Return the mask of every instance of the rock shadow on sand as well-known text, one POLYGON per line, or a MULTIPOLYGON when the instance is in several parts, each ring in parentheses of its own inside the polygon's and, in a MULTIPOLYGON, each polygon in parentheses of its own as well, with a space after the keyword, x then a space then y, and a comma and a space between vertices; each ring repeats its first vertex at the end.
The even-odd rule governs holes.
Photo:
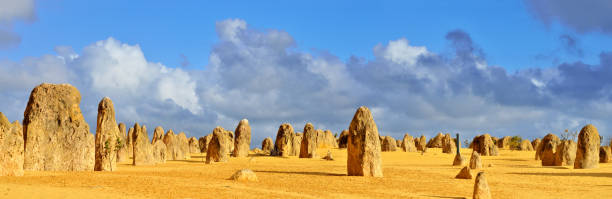
POLYGON ((254 170, 257 174, 257 172, 262 173, 267 173, 286 174, 291 174, 306 175, 310 175, 329 176, 348 176, 345 174, 335 173, 321 172, 317 172, 299 171, 278 171, 260 170, 254 170))
POLYGON ((451 199, 464 199, 467 197, 459 197, 447 196, 443 196, 427 195, 420 195, 422 196, 432 198, 436 198, 451 199))
POLYGON ((189 160, 167 160, 167 162, 179 162, 194 163, 205 163, 205 160, 199 159, 200 160, 196 159, 193 159, 189 160))
POLYGON ((267 154, 250 154, 246 157, 266 157, 277 158, 288 159, 291 157, 275 156, 267 154))
POLYGON ((190 157, 194 159, 201 158, 199 159, 203 158, 206 158, 206 155, 191 155, 190 157))
POLYGON ((522 162, 527 162, 532 160, 521 159, 517 159, 503 158, 499 158, 497 159, 491 159, 494 160, 503 161, 507 161, 522 162))
POLYGON ((548 166, 530 165, 504 165, 505 167, 518 168, 522 168, 539 169, 537 168, 544 169, 565 169, 570 169, 564 166, 548 166))
POLYGON ((612 178, 612 173, 507 173, 510 174, 525 175, 544 176, 551 176, 570 177, 605 177, 612 178))

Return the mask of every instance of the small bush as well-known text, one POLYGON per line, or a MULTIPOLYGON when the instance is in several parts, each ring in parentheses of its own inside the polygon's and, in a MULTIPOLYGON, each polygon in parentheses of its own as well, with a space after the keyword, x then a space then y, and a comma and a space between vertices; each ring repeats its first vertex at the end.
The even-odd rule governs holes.
POLYGON ((575 139, 576 139, 579 132, 577 131, 572 132, 567 129, 565 129, 564 132, 561 133, 561 140, 571 140, 575 141, 575 139))
POLYGON ((520 147, 520 145, 522 141, 522 137, 518 136, 513 136, 510 140, 509 145, 511 150, 512 149, 519 149, 520 147))
POLYGON ((112 171, 113 171, 112 162, 114 162, 116 160, 111 157, 113 157, 112 154, 115 154, 115 158, 117 153, 117 152, 124 147, 124 143, 122 141, 118 136, 115 142, 115 146, 114 149, 111 149, 110 142, 110 140, 106 140, 104 144, 104 156, 106 157, 110 157, 109 166, 111 170, 112 171))

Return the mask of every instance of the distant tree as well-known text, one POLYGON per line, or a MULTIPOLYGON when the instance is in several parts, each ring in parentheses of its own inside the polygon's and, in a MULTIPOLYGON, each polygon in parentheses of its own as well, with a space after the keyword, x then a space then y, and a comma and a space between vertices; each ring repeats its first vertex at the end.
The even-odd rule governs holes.
POLYGON ((571 140, 575 141, 576 137, 577 139, 578 131, 576 131, 572 132, 567 129, 565 129, 564 132, 561 133, 561 140, 571 140))
POLYGON ((463 142, 465 146, 465 147, 469 147, 470 143, 471 144, 468 139, 465 139, 463 142))
POLYGON ((513 136, 510 140, 509 144, 510 148, 510 149, 514 150, 515 149, 519 149, 520 145, 522 141, 522 137, 518 136, 513 136))
POLYGON ((113 150, 110 145, 110 140, 106 140, 105 142, 104 149, 104 156, 107 158, 109 158, 109 166, 111 170, 112 171, 113 171, 112 162, 115 161, 116 161, 116 155, 114 156, 115 158, 111 158, 113 157, 112 154, 116 154, 117 154, 117 150, 118 151, 125 146, 120 138, 117 138, 115 141, 115 147, 113 150))

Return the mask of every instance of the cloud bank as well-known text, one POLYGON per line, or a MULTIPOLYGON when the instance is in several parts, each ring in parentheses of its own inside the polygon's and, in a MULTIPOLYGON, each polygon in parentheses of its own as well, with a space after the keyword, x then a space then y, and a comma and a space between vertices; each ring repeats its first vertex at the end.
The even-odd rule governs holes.
POLYGON ((30 22, 36 20, 35 9, 35 4, 34 0, 0 0, 0 50, 3 50, 16 47, 21 43, 21 36, 13 31, 13 24, 20 21, 30 22))
POLYGON ((554 22, 558 22, 571 28, 581 33, 590 32, 602 32, 608 34, 612 34, 612 19, 610 16, 610 10, 612 10, 612 1, 604 0, 574 1, 576 0, 524 0, 528 8, 535 16, 546 24, 550 24, 554 22))
POLYGON ((118 120, 131 124, 136 121, 152 127, 159 125, 179 131, 184 131, 191 136, 202 136, 209 133, 218 125, 233 130, 241 118, 249 118, 253 131, 252 147, 258 147, 264 137, 274 137, 279 124, 289 122, 300 132, 306 122, 312 122, 316 128, 327 129, 337 132, 347 128, 356 108, 363 105, 371 108, 381 133, 399 138, 405 133, 433 136, 437 132, 463 133, 464 138, 482 133, 491 133, 496 136, 507 135, 521 135, 528 138, 540 137, 550 132, 559 133, 564 129, 577 130, 587 123, 595 123, 602 135, 609 136, 610 123, 607 119, 612 115, 612 82, 608 77, 612 76, 612 53, 601 52, 599 64, 565 63, 545 69, 536 68, 526 69, 510 74, 502 67, 487 64, 485 53, 467 33, 461 30, 450 31, 445 38, 451 53, 430 52, 426 46, 412 46, 406 37, 373 46, 374 59, 366 59, 358 57, 342 60, 328 52, 312 53, 301 51, 290 34, 281 30, 253 28, 245 20, 229 19, 215 23, 219 40, 212 48, 208 64, 200 69, 185 69, 148 61, 138 45, 123 43, 113 38, 98 41, 87 46, 80 52, 74 52, 71 47, 61 46, 55 48, 56 54, 25 58, 17 62, 5 60, 0 62, 0 109, 12 120, 21 119, 31 89, 42 82, 71 83, 78 88, 83 96, 81 107, 91 128, 95 128, 96 107, 101 97, 110 96, 116 107, 118 120))

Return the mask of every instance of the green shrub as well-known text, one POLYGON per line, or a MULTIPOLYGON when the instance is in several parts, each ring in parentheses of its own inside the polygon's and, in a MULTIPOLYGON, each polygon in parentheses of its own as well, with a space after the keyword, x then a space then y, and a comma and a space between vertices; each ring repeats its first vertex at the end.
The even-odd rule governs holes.
POLYGON ((511 150, 512 149, 519 149, 520 147, 521 141, 522 143, 522 138, 519 136, 513 136, 510 140, 509 145, 511 150))
POLYGON ((116 160, 111 157, 113 157, 112 154, 115 154, 115 158, 117 153, 117 152, 124 147, 124 143, 122 141, 118 136, 115 142, 115 146, 113 150, 110 145, 110 140, 106 140, 104 143, 104 156, 106 157, 110 157, 109 166, 111 170, 113 172, 112 163, 114 161, 116 160))

